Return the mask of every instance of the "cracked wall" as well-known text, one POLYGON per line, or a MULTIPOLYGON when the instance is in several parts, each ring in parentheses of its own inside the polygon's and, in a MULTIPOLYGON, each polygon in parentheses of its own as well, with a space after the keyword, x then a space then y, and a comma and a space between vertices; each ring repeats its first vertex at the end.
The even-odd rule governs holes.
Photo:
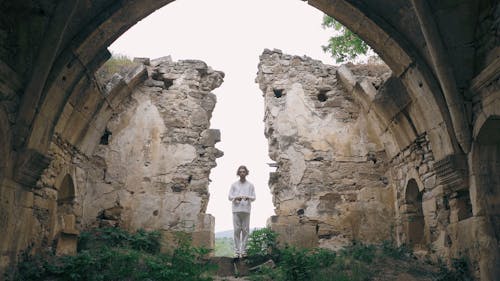
MULTIPOLYGON (((195 245, 214 247, 214 218, 206 212, 209 196, 208 189, 210 170, 216 166, 215 159, 224 154, 214 147, 220 139, 220 131, 210 128, 210 118, 216 102, 216 97, 211 91, 221 85, 224 76, 222 72, 213 70, 202 61, 188 60, 174 62, 168 57, 150 61, 144 58, 141 71, 134 70, 128 73, 144 77, 115 108, 103 126, 102 136, 94 139, 93 149, 85 153, 72 145, 60 135, 51 144, 51 155, 53 159, 38 184, 39 197, 43 207, 45 221, 41 222, 39 228, 46 240, 58 239, 65 228, 65 218, 72 217, 72 226, 76 231, 99 226, 119 226, 133 232, 138 229, 161 230, 165 240, 173 239, 173 232, 191 233, 195 245), (65 208, 59 203, 64 176, 72 180, 75 194, 65 208)), ((116 74, 105 86, 106 92, 110 92, 123 83, 124 76, 116 74)))
MULTIPOLYGON (((337 67, 325 65, 318 61, 305 57, 287 55, 278 50, 265 50, 260 57, 259 70, 256 80, 264 94, 265 104, 265 134, 269 142, 269 155, 276 163, 277 170, 270 177, 270 184, 276 215, 270 219, 271 227, 280 233, 280 239, 284 242, 301 246, 313 246, 319 244, 326 247, 335 248, 344 246, 355 240, 367 242, 379 242, 390 238, 393 225, 393 194, 387 177, 388 163, 384 149, 371 125, 368 117, 350 92, 346 90, 336 75, 337 67)), ((368 79, 374 85, 380 86, 389 74, 388 68, 382 64, 363 69, 352 66, 357 78, 368 79)))

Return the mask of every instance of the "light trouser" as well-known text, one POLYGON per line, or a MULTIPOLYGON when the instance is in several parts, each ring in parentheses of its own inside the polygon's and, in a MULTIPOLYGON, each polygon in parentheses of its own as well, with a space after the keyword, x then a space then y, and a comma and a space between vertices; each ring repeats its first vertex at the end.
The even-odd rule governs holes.
POLYGON ((246 253, 246 247, 249 231, 250 213, 242 212, 233 212, 233 216, 234 238, 234 249, 236 254, 241 254, 246 253))

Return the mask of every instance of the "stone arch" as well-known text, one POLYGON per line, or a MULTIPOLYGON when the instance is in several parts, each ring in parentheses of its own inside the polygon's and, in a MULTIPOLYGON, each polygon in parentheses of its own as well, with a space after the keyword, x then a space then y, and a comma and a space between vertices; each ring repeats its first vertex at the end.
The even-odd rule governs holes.
POLYGON ((174 0, 144 0, 142 1, 125 1, 116 5, 111 5, 101 11, 100 15, 96 16, 78 32, 78 36, 61 48, 60 54, 53 62, 53 67, 45 84, 44 93, 29 92, 23 98, 22 104, 30 104, 34 100, 40 100, 40 113, 33 113, 31 107, 21 106, 20 116, 33 116, 33 127, 27 136, 22 136, 26 141, 26 146, 43 154, 47 151, 57 123, 70 96, 79 82, 87 77, 91 78, 94 71, 106 61, 111 55, 106 48, 129 28, 156 10, 173 1, 174 0))
POLYGON ((425 246, 425 222, 423 212, 422 201, 423 193, 420 188, 416 180, 412 178, 407 182, 405 190, 404 199, 404 212, 402 215, 404 227, 404 231, 406 236, 406 242, 410 247, 415 248, 419 248, 425 246))
MULTIPOLYGON (((462 122, 458 122, 458 128, 454 131, 453 118, 462 119, 462 115, 456 116, 450 115, 447 103, 442 94, 439 84, 425 58, 421 56, 413 42, 391 26, 392 24, 388 22, 369 9, 369 5, 357 5, 345 0, 337 1, 333 4, 323 0, 310 0, 309 3, 337 20, 354 32, 368 44, 387 64, 393 70, 393 75, 401 79, 412 101, 412 105, 408 107, 407 116, 410 126, 414 127, 417 135, 427 132, 433 147, 434 157, 438 160, 460 151, 460 148, 455 135, 456 131, 461 129, 462 122)), ((394 122, 391 126, 394 131, 408 131, 402 123, 394 122)), ((402 9, 413 9, 409 0, 404 7, 398 7, 402 9)), ((418 41, 425 40, 421 37, 418 41)))
POLYGON ((472 202, 473 212, 475 216, 485 216, 489 217, 492 223, 497 239, 500 240, 500 116, 494 115, 486 119, 482 124, 475 137, 476 141, 474 142, 472 171, 473 183, 471 192, 473 195, 472 202))
MULTIPOLYGON (((106 48, 117 38, 134 24, 157 9, 173 1, 169 0, 154 1, 150 0, 141 1, 124 1, 119 4, 109 6, 87 24, 73 40, 62 46, 60 54, 54 59, 49 78, 45 83, 44 92, 33 96, 28 93, 23 97, 23 104, 30 104, 34 100, 40 100, 37 113, 31 112, 33 107, 22 106, 19 116, 32 116, 31 129, 25 137, 21 136, 21 140, 26 138, 26 147, 45 155, 57 123, 72 92, 81 79, 92 74, 110 55, 106 48)), ((411 47, 412 45, 388 23, 383 21, 376 13, 370 13, 346 1, 336 1, 333 6, 329 1, 311 0, 309 4, 334 17, 354 31, 370 45, 390 67, 396 76, 401 78, 412 98, 414 104, 409 109, 408 115, 418 134, 428 131, 434 150, 434 155, 438 160, 459 150, 446 104, 436 80, 423 59, 419 57, 418 52, 411 47)), ((393 127, 402 126, 396 122, 393 127)))
POLYGON ((72 176, 69 174, 65 174, 61 182, 57 187, 57 210, 56 208, 57 225, 55 229, 61 230, 62 229, 67 229, 68 227, 72 229, 76 227, 74 224, 76 217, 74 212, 74 208, 76 195, 75 185, 72 176))
POLYGON ((500 276, 500 254, 496 250, 489 251, 499 243, 500 239, 500 115, 494 115, 485 116, 476 122, 477 127, 475 128, 474 141, 471 153, 470 190, 470 198, 473 217, 484 224, 482 232, 476 235, 481 235, 480 239, 473 237, 482 242, 478 246, 483 252, 479 260, 479 265, 481 272, 481 279, 488 280, 493 280, 495 276, 500 276))
POLYGON ((58 188, 57 199, 57 224, 55 228, 55 240, 57 241, 56 248, 56 255, 72 255, 76 254, 77 240, 79 232, 76 228, 76 217, 73 209, 75 201, 75 196, 76 192, 74 182, 72 176, 69 174, 65 174, 58 188))

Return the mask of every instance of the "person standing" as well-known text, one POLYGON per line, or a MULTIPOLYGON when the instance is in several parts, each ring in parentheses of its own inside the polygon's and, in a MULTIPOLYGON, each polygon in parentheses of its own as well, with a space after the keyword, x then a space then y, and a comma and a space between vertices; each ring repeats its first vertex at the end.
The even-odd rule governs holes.
POLYGON ((228 198, 232 203, 234 237, 235 257, 237 258, 242 257, 246 257, 246 247, 249 231, 251 204, 256 198, 254 185, 246 179, 249 172, 246 166, 242 165, 237 169, 237 175, 241 178, 232 184, 229 193, 228 198))

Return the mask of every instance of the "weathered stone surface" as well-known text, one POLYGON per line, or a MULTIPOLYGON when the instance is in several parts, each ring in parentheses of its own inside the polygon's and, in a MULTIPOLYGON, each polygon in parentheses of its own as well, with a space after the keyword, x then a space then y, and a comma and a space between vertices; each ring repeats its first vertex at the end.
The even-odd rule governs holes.
MULTIPOLYGON (((432 40, 424 37, 415 6, 423 1, 390 0, 368 1, 346 0, 341 1, 309 0, 309 4, 334 17, 357 34, 374 49, 402 81, 411 101, 406 107, 392 108, 386 113, 371 106, 367 120, 374 122, 373 131, 378 134, 391 163, 401 156, 404 164, 394 166, 388 179, 398 177, 400 181, 394 181, 396 198, 403 198, 406 184, 400 174, 411 173, 425 202, 434 201, 422 207, 426 223, 431 222, 432 227, 425 229, 427 237, 440 237, 443 246, 448 239, 443 235, 448 213, 451 224, 464 215, 459 206, 468 206, 462 193, 470 193, 473 218, 484 218, 494 228, 497 245, 499 240, 498 203, 498 141, 483 134, 493 131, 487 128, 498 119, 500 106, 498 79, 499 54, 498 37, 500 26, 498 1, 426 1, 429 7, 423 15, 431 18, 434 23, 430 31, 439 34, 432 40), (449 122, 457 116, 465 121, 457 126, 472 124, 472 151, 467 154, 468 180, 459 178, 462 189, 451 192, 441 185, 439 175, 433 175, 433 163, 429 154, 437 161, 463 153, 457 141, 456 127, 449 122), (416 155, 406 154, 421 136, 425 136, 431 149, 421 162, 416 155), (456 90, 443 100, 442 80, 454 80, 456 90), (457 97, 463 99, 464 112, 452 113, 449 107, 457 97), (434 64, 432 54, 449 59, 444 65, 434 64), (450 79, 443 78, 438 72, 438 68, 447 69, 450 79), (443 50, 436 52, 430 51, 437 42, 442 42, 443 50), (382 118, 399 111, 397 118, 382 118)), ((120 1, 114 5, 108 5, 103 1, 86 1, 84 5, 76 5, 70 1, 2 1, 0 32, 0 169, 1 214, 5 233, 0 255, 0 275, 16 262, 18 253, 30 244, 39 247, 45 233, 38 219, 46 220, 44 213, 55 207, 48 203, 55 194, 43 188, 33 189, 36 178, 45 167, 34 167, 36 162, 26 163, 24 171, 15 170, 16 165, 27 159, 22 154, 18 160, 17 152, 34 150, 47 157, 52 153, 51 142, 60 137, 59 130, 71 118, 67 110, 68 98, 79 95, 96 68, 109 56, 107 46, 133 25, 171 0, 120 1), (31 193, 44 208, 19 210, 19 198, 11 194, 31 193), (19 174, 30 179, 19 184, 19 174), (29 174, 31 163, 36 172, 29 174)), ((107 104, 98 110, 102 115, 92 122, 88 129, 69 126, 74 141, 81 132, 85 138, 77 146, 85 155, 92 156, 93 145, 99 140, 111 115, 115 113, 107 104)), ((497 266, 490 266, 485 263, 474 263, 475 277, 482 280, 499 280, 500 259, 490 254, 499 248, 482 247, 481 252, 497 266)), ((285 68, 300 66, 302 58, 289 56, 283 65, 263 66, 263 72, 270 74, 287 73, 297 76, 301 70, 285 68)), ((85 124, 86 111, 82 110, 69 122, 77 125, 85 124)), ((64 177, 57 175, 46 178, 58 185, 64 177)), ((149 62, 153 67, 172 58, 166 57, 149 62)), ((315 158, 313 152, 304 152, 304 162, 315 158)), ((204 109, 208 112, 214 101, 206 99, 204 109)), ((201 189, 205 181, 198 179, 191 182, 201 189)), ((454 255, 460 253, 469 256, 469 251, 444 251, 454 255)), ((217 84, 217 81, 206 80, 202 87, 217 84)), ((85 185, 77 173, 76 187, 85 185)), ((466 245, 471 241, 459 241, 453 244, 466 245)), ((341 102, 337 99, 330 102, 340 107, 341 102)), ((201 122, 203 114, 199 114, 194 121, 201 122)), ((183 125, 182 118, 171 123, 183 125)), ((486 228, 477 228, 479 237, 486 228)), ((82 213, 81 208, 74 208, 75 212, 82 213)), ((337 116, 348 116, 344 111, 337 116)), ((197 69, 204 67, 200 62, 197 69)))
POLYGON ((339 69, 308 58, 285 55, 279 50, 266 50, 261 54, 257 79, 265 97, 265 130, 269 143, 270 158, 276 161, 277 168, 270 186, 277 216, 269 221, 271 228, 279 232, 282 242, 310 247, 318 244, 319 238, 323 247, 337 248, 338 244, 356 240, 368 242, 379 242, 390 237, 393 214, 392 191, 388 185, 386 173, 388 168, 382 146, 377 137, 370 129, 370 123, 353 94, 355 89, 372 91, 364 94, 373 98, 375 89, 368 86, 359 86, 358 80, 371 86, 387 69, 374 67, 361 71, 362 67, 351 66, 358 77, 345 66, 339 69), (340 84, 338 78, 344 80, 340 84))
POLYGON ((159 63, 155 61, 154 66, 148 67, 149 81, 164 82, 139 84, 133 92, 129 101, 121 105, 120 114, 111 118, 106 127, 111 133, 108 145, 100 145, 96 150, 93 157, 100 160, 100 170, 94 168, 86 175, 90 181, 84 199, 86 212, 82 220, 82 225, 92 225, 98 213, 102 212, 105 219, 117 220, 120 226, 133 230, 140 228, 192 232, 197 245, 213 246, 213 223, 207 223, 198 216, 204 216, 208 199, 208 176, 210 169, 214 167, 216 158, 223 155, 213 146, 220 140, 220 133, 216 130, 208 129, 211 112, 206 110, 203 105, 207 99, 214 99, 209 92, 220 85, 224 74, 212 70, 201 61, 186 61, 174 62, 166 60, 159 63), (120 214, 110 215, 115 207, 119 206, 120 214), (102 173, 102 177, 92 175, 102 173))
MULTIPOLYGON (((167 233, 187 232, 195 246, 214 247, 214 217, 205 213, 208 200, 208 178, 211 168, 216 167, 215 159, 223 154, 213 146, 220 140, 220 131, 209 128, 209 119, 215 104, 215 96, 209 92, 222 83, 223 73, 212 70, 201 61, 187 61, 155 60, 153 66, 137 66, 123 78, 118 75, 108 83, 107 92, 121 100, 116 102, 110 96, 112 110, 97 110, 105 117, 87 118, 87 123, 102 120, 106 132, 100 138, 93 138, 101 144, 91 144, 86 148, 95 147, 94 151, 82 153, 75 145, 67 128, 60 131, 65 133, 55 138, 51 145, 50 155, 53 159, 37 183, 39 191, 33 202, 40 214, 37 219, 45 233, 39 233, 40 238, 57 239, 56 254, 75 254, 79 230, 94 226, 122 227, 132 231, 142 228, 149 230, 161 230, 167 233), (177 78, 166 83, 165 76, 177 78)), ((70 110, 86 107, 75 103, 69 105, 70 110)), ((176 237, 167 235, 164 239, 172 238, 175 243, 176 237)))

